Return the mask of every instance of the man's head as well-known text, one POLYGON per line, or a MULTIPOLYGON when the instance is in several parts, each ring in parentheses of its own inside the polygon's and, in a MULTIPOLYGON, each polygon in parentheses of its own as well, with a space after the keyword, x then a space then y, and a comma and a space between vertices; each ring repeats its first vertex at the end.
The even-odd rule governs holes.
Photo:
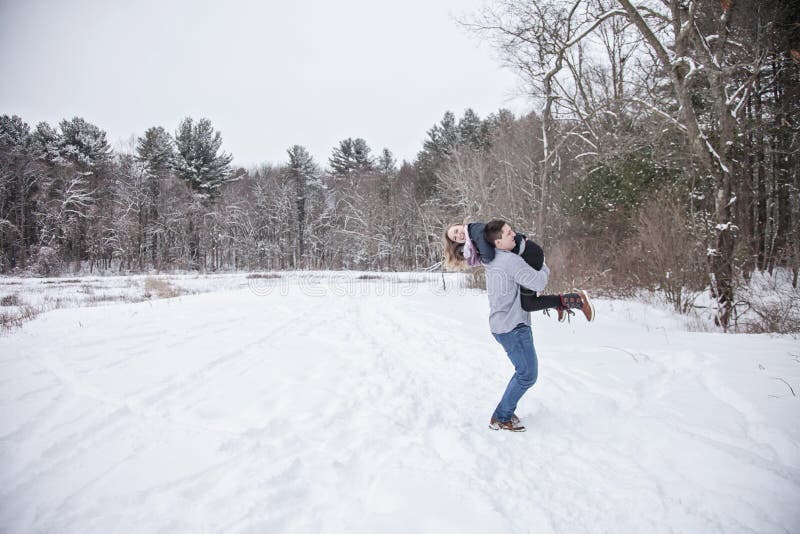
POLYGON ((515 238, 516 234, 504 220, 496 219, 487 223, 484 232, 484 236, 487 241, 498 249, 509 251, 513 250, 516 245, 515 238))

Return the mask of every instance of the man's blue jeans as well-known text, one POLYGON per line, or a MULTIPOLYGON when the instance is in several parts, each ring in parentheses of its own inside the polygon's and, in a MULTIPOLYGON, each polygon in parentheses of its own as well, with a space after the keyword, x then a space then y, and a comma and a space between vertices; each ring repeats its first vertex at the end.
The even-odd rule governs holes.
POLYGON ((536 383, 538 375, 538 363, 530 327, 524 324, 519 324, 511 332, 500 334, 493 334, 496 340, 502 345, 515 368, 515 373, 512 377, 502 398, 493 415, 495 419, 505 422, 509 421, 517 406, 518 402, 525 392, 536 383))

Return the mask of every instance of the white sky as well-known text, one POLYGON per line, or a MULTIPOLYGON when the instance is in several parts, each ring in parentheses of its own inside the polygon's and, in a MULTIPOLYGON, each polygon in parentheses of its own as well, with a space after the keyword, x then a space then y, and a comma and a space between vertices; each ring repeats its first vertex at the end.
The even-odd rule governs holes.
POLYGON ((162 126, 173 134, 183 116, 208 117, 223 136, 223 150, 233 153, 236 165, 286 161, 286 148, 298 143, 307 147, 319 163, 325 165, 333 147, 346 137, 364 137, 376 155, 385 146, 399 159, 413 160, 428 130, 449 109, 459 116, 470 106, 482 117, 504 106, 519 114, 528 110, 513 72, 501 69, 494 50, 459 26, 454 19, 479 8, 484 0, 287 0, 279 1, 111 0, 0 0, 0 114, 19 115, 32 126, 43 120, 55 125, 62 119, 80 116, 104 129, 115 148, 152 126, 162 126))

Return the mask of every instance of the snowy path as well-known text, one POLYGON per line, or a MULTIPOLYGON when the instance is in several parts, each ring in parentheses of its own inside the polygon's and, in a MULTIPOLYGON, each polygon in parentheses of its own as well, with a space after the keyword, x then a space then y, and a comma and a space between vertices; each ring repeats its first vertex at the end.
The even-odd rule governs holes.
POLYGON ((488 332, 486 295, 463 291, 445 295, 426 283, 394 286, 364 281, 346 288, 298 283, 260 296, 244 289, 144 303, 52 311, 0 340, 0 531, 5 532, 676 532, 800 532, 800 397, 800 367, 800 342, 787 337, 681 333, 671 316, 637 303, 599 301, 599 319, 591 325, 580 319, 567 326, 534 314, 534 334, 540 361, 540 379, 517 410, 529 430, 524 435, 489 431, 488 418, 511 373, 510 364, 488 332))

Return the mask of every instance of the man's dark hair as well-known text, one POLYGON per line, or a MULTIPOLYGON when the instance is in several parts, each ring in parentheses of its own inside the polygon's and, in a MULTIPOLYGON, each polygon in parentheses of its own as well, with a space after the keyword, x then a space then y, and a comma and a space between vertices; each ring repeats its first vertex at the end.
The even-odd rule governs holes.
POLYGON ((503 227, 507 224, 506 221, 499 219, 495 219, 486 224, 484 231, 484 236, 486 240, 491 246, 495 246, 495 240, 500 239, 502 236, 503 227))

